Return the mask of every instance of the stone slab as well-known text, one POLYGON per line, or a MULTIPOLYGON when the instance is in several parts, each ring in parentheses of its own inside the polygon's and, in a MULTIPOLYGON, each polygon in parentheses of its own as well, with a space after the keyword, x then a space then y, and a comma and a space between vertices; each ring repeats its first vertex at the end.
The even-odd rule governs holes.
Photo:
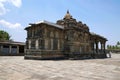
POLYGON ((112 58, 100 59, 96 59, 78 60, 24 60, 24 57, 22 56, 0 56, 0 80, 120 80, 120 54, 112 54, 112 58))

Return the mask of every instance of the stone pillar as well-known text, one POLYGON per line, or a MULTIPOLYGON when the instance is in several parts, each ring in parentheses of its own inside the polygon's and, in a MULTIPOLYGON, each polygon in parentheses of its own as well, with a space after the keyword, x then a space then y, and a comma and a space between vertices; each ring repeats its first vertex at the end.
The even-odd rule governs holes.
POLYGON ((51 50, 53 50, 53 39, 51 39, 51 50))
POLYGON ((64 50, 65 43, 62 38, 60 43, 62 44, 60 44, 61 50, 64 50))
POLYGON ((31 40, 28 40, 28 48, 31 49, 31 40))
POLYGON ((35 43, 35 48, 38 49, 39 49, 39 41, 37 39, 35 43))
POLYGON ((19 45, 17 45, 17 54, 19 54, 19 45))
POLYGON ((103 51, 105 54, 105 46, 106 42, 104 42, 103 45, 103 51))
POLYGON ((93 54, 95 49, 94 48, 94 43, 93 41, 91 45, 92 48, 93 54))
POLYGON ((33 26, 32 31, 32 37, 36 36, 35 35, 35 30, 33 26))
POLYGON ((24 46, 24 53, 26 53, 26 46, 24 46))
POLYGON ((9 44, 9 54, 11 54, 12 48, 11 44, 10 46, 9 44))
POLYGON ((1 44, 0 46, 0 54, 1 52, 1 44))
POLYGON ((94 42, 93 46, 94 44, 94 48, 92 49, 94 49, 94 53, 96 53, 96 43, 94 42))
POLYGON ((48 49, 48 39, 45 39, 45 49, 48 49))
POLYGON ((0 54, 1 52, 1 44, 0 46, 0 54))
POLYGON ((0 53, 2 53, 3 49, 3 45, 1 45, 0 49, 0 53))
POLYGON ((96 53, 98 53, 98 42, 95 42, 96 46, 96 53))
POLYGON ((80 47, 80 50, 79 50, 81 54, 82 50, 81 45, 80 47))
POLYGON ((0 54, 3 54, 3 45, 1 45, 1 53, 0 54))
POLYGON ((103 48, 103 46, 102 41, 101 43, 100 41, 101 47, 101 52, 103 48))
POLYGON ((51 39, 49 39, 51 38, 47 39, 47 43, 48 41, 47 45, 47 49, 50 50, 51 48, 51 39))
POLYGON ((32 28, 31 33, 32 31, 32 38, 34 36, 34 32, 32 28))
POLYGON ((58 48, 56 49, 60 50, 60 40, 58 38, 58 48))
POLYGON ((100 52, 102 53, 103 51, 103 44, 104 43, 100 42, 101 48, 100 52))

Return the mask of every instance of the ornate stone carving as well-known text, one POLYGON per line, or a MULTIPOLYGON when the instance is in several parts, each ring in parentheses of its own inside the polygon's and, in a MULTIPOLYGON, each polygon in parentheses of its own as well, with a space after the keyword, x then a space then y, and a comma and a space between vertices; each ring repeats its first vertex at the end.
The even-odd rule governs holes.
MULTIPOLYGON (((89 28, 85 23, 84 25, 81 21, 77 22, 76 19, 73 18, 69 12, 68 10, 67 12, 63 19, 57 21, 57 24, 52 23, 45 21, 40 22, 35 24, 32 24, 28 27, 25 29, 28 31, 27 35, 27 42, 29 43, 25 44, 29 46, 29 47, 27 51, 33 55, 35 54, 33 53, 40 53, 37 55, 42 56, 41 54, 47 54, 45 55, 49 56, 52 54, 57 54, 58 52, 62 55, 67 56, 65 55, 69 56, 72 55, 72 56, 76 53, 89 55, 97 53, 99 53, 98 42, 102 42, 101 47, 101 48, 105 53, 105 43, 107 40, 107 39, 99 35, 89 32, 89 28), (36 47, 36 49, 30 49, 33 48, 36 47), (39 50, 38 48, 39 46, 39 50), (49 53, 50 55, 48 55, 49 53)), ((57 56, 61 57, 62 56, 57 55, 56 58, 57 56)))

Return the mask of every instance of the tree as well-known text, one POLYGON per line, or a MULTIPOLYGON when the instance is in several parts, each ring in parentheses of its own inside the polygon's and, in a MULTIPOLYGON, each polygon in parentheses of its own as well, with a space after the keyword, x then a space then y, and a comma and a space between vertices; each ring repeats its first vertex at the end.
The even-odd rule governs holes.
POLYGON ((118 49, 118 46, 116 44, 115 49, 118 49))
POLYGON ((0 40, 10 40, 10 36, 11 37, 8 32, 1 30, 0 31, 0 40))
POLYGON ((114 44, 112 47, 113 51, 115 48, 114 44))
POLYGON ((117 45, 120 45, 120 42, 118 40, 117 45))
POLYGON ((110 46, 109 46, 111 50, 112 48, 111 44, 110 46))
POLYGON ((111 46, 107 45, 107 49, 110 49, 110 47, 111 46))

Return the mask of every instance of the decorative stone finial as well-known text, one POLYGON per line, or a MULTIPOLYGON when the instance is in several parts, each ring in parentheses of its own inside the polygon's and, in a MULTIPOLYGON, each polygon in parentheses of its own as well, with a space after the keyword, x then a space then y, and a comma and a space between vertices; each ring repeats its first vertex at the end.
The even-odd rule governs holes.
POLYGON ((71 19, 72 17, 69 12, 69 10, 67 10, 67 12, 65 16, 64 15, 64 19, 71 19))
POLYGON ((67 10, 67 14, 69 14, 69 10, 67 10))

